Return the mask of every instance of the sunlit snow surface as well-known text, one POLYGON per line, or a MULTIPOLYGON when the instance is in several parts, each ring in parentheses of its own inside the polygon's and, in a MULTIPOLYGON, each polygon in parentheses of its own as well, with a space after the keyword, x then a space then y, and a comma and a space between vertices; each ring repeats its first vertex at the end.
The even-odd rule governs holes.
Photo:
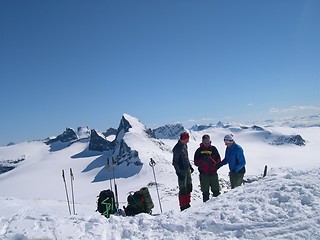
MULTIPOLYGON (((201 140, 201 136, 206 133, 210 134, 213 143, 218 149, 223 159, 225 148, 222 137, 229 132, 234 133, 236 141, 243 147, 247 161, 247 171, 246 178, 260 179, 232 190, 224 185, 221 195, 202 204, 197 168, 192 175, 193 180, 192 207, 182 212, 179 212, 177 180, 172 164, 172 155, 171 150, 177 140, 160 139, 160 140, 150 139, 143 130, 144 126, 131 116, 127 116, 133 128, 122 137, 130 147, 138 151, 140 160, 143 164, 137 174, 126 178, 125 167, 121 165, 115 167, 116 182, 118 187, 120 206, 126 205, 127 193, 148 185, 155 207, 153 211, 154 215, 140 214, 134 217, 126 217, 113 215, 108 219, 95 212, 97 196, 101 190, 110 188, 111 169, 105 169, 106 155, 99 153, 94 154, 87 151, 88 141, 80 141, 69 146, 65 146, 56 151, 50 151, 50 147, 41 142, 35 141, 0 148, 0 161, 25 159, 17 163, 16 168, 0 175, 0 239, 173 239, 320 239, 320 177, 319 159, 320 127, 295 128, 280 126, 271 126, 266 129, 276 134, 300 134, 306 141, 306 146, 297 146, 292 144, 272 145, 263 133, 251 130, 220 128, 212 128, 199 132, 191 131, 189 145, 189 157, 193 161, 193 155, 201 140), (60 170, 65 169, 67 186, 71 200, 69 168, 72 168, 75 177, 74 186, 76 215, 69 214, 64 185, 60 170), (163 212, 161 214, 152 169, 149 165, 150 156, 156 161, 155 170, 163 212), (268 176, 261 178, 264 165, 268 165, 268 176), (109 180, 94 182, 97 176, 103 176, 109 180)), ((219 177, 222 182, 228 183, 228 168, 225 166, 219 170, 219 177)))

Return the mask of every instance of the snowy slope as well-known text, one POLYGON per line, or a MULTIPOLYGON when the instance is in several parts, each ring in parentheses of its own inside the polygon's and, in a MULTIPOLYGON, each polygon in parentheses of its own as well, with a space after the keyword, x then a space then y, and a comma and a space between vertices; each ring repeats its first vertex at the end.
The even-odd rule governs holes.
MULTIPOLYGON (((273 125, 264 127, 265 131, 258 131, 253 128, 242 128, 238 126, 232 126, 228 128, 218 127, 211 127, 201 131, 190 131, 189 156, 193 160, 193 155, 201 140, 203 133, 209 133, 222 158, 225 150, 223 135, 232 132, 236 140, 244 149, 247 160, 247 177, 261 176, 264 165, 268 165, 270 172, 266 178, 231 191, 225 187, 222 195, 205 204, 202 203, 197 170, 193 174, 192 208, 185 212, 179 213, 177 196, 178 192, 177 181, 172 164, 172 149, 177 140, 167 139, 157 139, 150 137, 146 128, 139 120, 124 113, 124 117, 132 127, 126 132, 122 132, 117 135, 118 140, 123 140, 131 149, 139 152, 136 160, 142 164, 135 167, 125 162, 115 166, 114 171, 119 193, 120 206, 126 205, 127 193, 148 186, 155 204, 154 213, 160 213, 159 204, 152 169, 149 165, 150 156, 157 162, 155 168, 163 212, 160 216, 151 216, 143 214, 135 217, 122 217, 116 216, 106 219, 95 212, 96 197, 101 190, 110 188, 111 168, 106 168, 107 159, 116 154, 122 159, 120 153, 94 152, 88 150, 89 139, 87 137, 70 145, 65 145, 56 151, 50 151, 50 147, 41 141, 28 142, 0 148, 0 161, 4 161, 22 159, 13 170, 0 175, 0 239, 122 239, 201 239, 260 238, 264 236, 291 239, 308 239, 312 236, 319 237, 319 163, 320 127, 297 128, 273 125), (70 183, 69 168, 72 168, 75 176, 74 186, 77 216, 69 216, 65 192, 60 170, 66 170, 67 184, 70 193, 70 183), (305 141, 305 147, 292 144, 273 145, 270 137, 300 134, 305 141), (153 229, 149 233, 140 230, 153 229)), ((228 181, 228 168, 224 167, 218 171, 221 181, 228 181)))
POLYGON ((166 212, 158 216, 152 216, 145 214, 140 214, 134 217, 111 216, 107 219, 93 212, 92 206, 88 204, 77 204, 78 214, 70 216, 66 215, 66 202, 54 200, 22 199, 1 197, 0 239, 81 239, 85 240, 106 239, 247 239, 320 239, 320 183, 319 178, 320 168, 306 171, 301 171, 282 169, 272 171, 267 178, 245 185, 199 205, 182 212, 174 210, 166 212))

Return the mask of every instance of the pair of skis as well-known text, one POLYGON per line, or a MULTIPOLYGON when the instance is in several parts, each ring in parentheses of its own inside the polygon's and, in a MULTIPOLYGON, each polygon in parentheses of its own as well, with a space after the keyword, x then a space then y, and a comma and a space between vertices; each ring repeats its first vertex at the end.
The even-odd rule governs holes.
MULTIPOLYGON (((74 199, 74 190, 73 186, 74 176, 72 170, 72 168, 70 168, 70 172, 71 186, 72 203, 73 207, 73 214, 76 215, 74 199)), ((72 215, 71 210, 70 202, 69 200, 69 196, 66 183, 65 174, 63 169, 62 171, 62 176, 65 188, 66 195, 68 207, 70 215, 72 215)))
POLYGON ((114 165, 116 164, 114 158, 112 158, 112 169, 113 175, 111 179, 111 171, 110 162, 109 164, 110 159, 109 158, 106 165, 106 169, 108 173, 110 176, 110 190, 113 191, 112 184, 112 180, 113 178, 113 182, 115 190, 114 193, 115 193, 116 207, 118 210, 119 206, 118 192, 117 185, 115 179, 115 170, 114 165))

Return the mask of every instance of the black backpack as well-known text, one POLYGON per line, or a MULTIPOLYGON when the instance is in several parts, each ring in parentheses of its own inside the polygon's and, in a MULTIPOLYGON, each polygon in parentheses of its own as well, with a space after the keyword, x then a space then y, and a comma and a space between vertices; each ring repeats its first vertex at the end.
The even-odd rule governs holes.
POLYGON ((152 212, 151 210, 154 206, 151 197, 149 193, 148 188, 144 187, 137 191, 132 194, 130 193, 127 198, 128 205, 124 208, 126 216, 133 216, 140 213, 147 213, 151 214, 152 212))
POLYGON ((110 189, 106 190, 101 191, 98 197, 97 204, 97 211, 103 215, 107 218, 109 218, 110 214, 114 214, 117 210, 114 194, 110 189))
POLYGON ((141 191, 137 191, 132 194, 129 194, 127 198, 128 205, 127 206, 124 210, 125 210, 126 216, 133 216, 137 214, 145 212, 145 207, 144 200, 145 202, 144 196, 139 192, 141 191))

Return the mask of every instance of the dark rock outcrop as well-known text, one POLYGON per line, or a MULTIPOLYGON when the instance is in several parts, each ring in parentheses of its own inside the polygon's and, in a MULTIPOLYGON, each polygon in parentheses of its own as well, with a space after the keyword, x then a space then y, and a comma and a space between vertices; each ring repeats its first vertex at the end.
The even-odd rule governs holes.
POLYGON ((305 140, 300 136, 302 135, 293 135, 289 136, 281 136, 274 140, 273 144, 276 145, 290 144, 294 144, 300 146, 305 146, 305 140))
POLYGON ((224 123, 220 121, 215 125, 218 127, 224 128, 222 127, 224 127, 224 123))
POLYGON ((94 151, 99 151, 101 152, 109 150, 113 150, 115 146, 115 143, 113 142, 111 142, 104 138, 104 136, 100 135, 94 130, 95 129, 91 130, 89 146, 89 150, 94 151))
POLYGON ((48 143, 48 145, 59 141, 64 143, 73 141, 78 139, 78 137, 74 130, 70 128, 66 128, 66 130, 60 135, 59 135, 55 138, 51 139, 46 142, 47 145, 48 143))
POLYGON ((196 131, 201 131, 212 127, 212 124, 208 124, 210 125, 193 125, 191 128, 191 130, 196 131))
POLYGON ((265 129, 259 126, 255 125, 254 124, 251 128, 254 130, 259 131, 265 131, 265 129))
POLYGON ((134 164, 138 166, 142 164, 139 158, 138 152, 135 150, 131 150, 131 148, 124 142, 126 141, 121 140, 120 143, 119 147, 119 151, 115 159, 117 164, 119 165, 123 163, 126 163, 127 166, 131 164, 134 164))
POLYGON ((164 126, 162 126, 153 130, 153 136, 159 139, 179 139, 180 134, 184 131, 185 131, 184 127, 180 124, 168 124, 164 126))
POLYGON ((131 129, 132 127, 128 120, 123 116, 122 117, 118 128, 118 132, 122 131, 123 129, 124 133, 129 131, 130 127, 131 129))
POLYGON ((14 160, 6 160, 0 161, 0 174, 13 170, 19 163, 25 160, 25 157, 21 157, 21 158, 14 160))
POLYGON ((114 128, 111 128, 107 129, 107 131, 102 134, 106 137, 113 135, 117 135, 118 130, 114 128))

